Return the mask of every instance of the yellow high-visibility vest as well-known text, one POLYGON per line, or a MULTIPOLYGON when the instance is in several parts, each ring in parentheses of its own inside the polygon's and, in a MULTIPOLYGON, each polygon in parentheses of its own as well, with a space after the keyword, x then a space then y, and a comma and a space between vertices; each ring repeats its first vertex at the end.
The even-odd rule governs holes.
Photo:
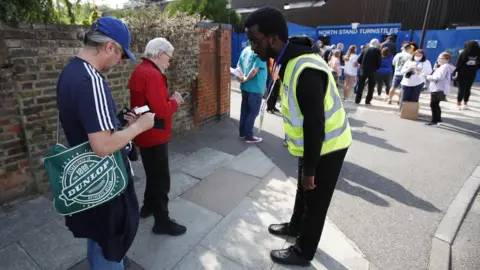
POLYGON ((328 86, 326 90, 324 101, 325 123, 325 137, 320 155, 325 155, 332 152, 347 148, 352 144, 352 137, 347 115, 343 107, 342 101, 337 88, 335 80, 324 59, 317 54, 305 54, 293 59, 288 62, 284 73, 283 80, 280 91, 282 104, 281 111, 283 115, 285 133, 289 152, 294 156, 303 157, 304 149, 304 141, 303 122, 304 118, 297 101, 296 88, 301 72, 307 68, 320 70, 328 74, 328 86))

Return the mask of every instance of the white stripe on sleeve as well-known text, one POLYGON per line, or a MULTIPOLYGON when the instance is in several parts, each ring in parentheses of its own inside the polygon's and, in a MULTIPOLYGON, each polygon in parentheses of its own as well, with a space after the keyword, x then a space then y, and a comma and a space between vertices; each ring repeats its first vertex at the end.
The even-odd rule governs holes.
POLYGON ((96 113, 97 114, 98 122, 102 131, 106 130, 102 119, 101 116, 99 105, 99 103, 97 95, 97 91, 96 80, 91 71, 86 63, 84 63, 84 65, 91 78, 92 84, 93 93, 94 97, 96 113))
POLYGON ((99 107, 102 114, 103 122, 105 126, 105 130, 109 130, 114 129, 114 127, 111 121, 110 114, 108 106, 105 95, 103 84, 103 80, 93 67, 90 64, 89 67, 92 73, 93 78, 94 77, 97 84, 97 88, 96 89, 98 97, 99 103, 99 107))

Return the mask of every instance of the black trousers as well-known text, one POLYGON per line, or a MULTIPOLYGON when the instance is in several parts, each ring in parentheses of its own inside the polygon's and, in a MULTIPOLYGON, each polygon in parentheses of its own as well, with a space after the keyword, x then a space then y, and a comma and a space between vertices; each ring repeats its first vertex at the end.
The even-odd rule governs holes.
POLYGON ((327 213, 344 160, 346 154, 349 149, 344 149, 321 157, 316 168, 315 177, 316 188, 312 190, 304 190, 301 184, 303 175, 303 159, 299 159, 298 172, 298 183, 294 209, 289 226, 294 231, 299 231, 299 236, 296 241, 295 245, 301 252, 302 256, 309 260, 313 259, 319 243, 322 233, 327 213))
POLYGON ((440 91, 441 92, 432 92, 431 94, 431 98, 430 105, 432 113, 432 118, 431 122, 434 123, 442 122, 441 115, 441 113, 440 102, 444 100, 445 97, 444 92, 440 91))
POLYGON ((368 91, 365 102, 366 104, 370 104, 371 101, 373 97, 373 94, 376 82, 376 73, 374 72, 367 72, 361 71, 361 73, 359 77, 359 82, 357 91, 356 96, 355 103, 360 104, 365 86, 366 79, 367 80, 368 78, 368 91))
POLYGON ((378 73, 376 74, 377 88, 377 92, 380 97, 382 90, 384 84, 386 87, 386 94, 388 95, 389 93, 392 80, 392 74, 388 73, 378 73))
POLYGON ((458 90, 457 99, 458 103, 463 102, 461 101, 467 102, 469 101, 470 93, 471 95, 471 90, 475 77, 467 76, 463 76, 459 75, 457 79, 458 86, 458 90))
POLYGON ((153 212, 155 218, 155 222, 162 222, 168 219, 169 214, 168 207, 169 198, 167 197, 170 190, 170 177, 168 157, 168 143, 161 144, 146 148, 140 148, 142 160, 146 175, 146 186, 144 196, 144 203, 143 207, 153 212))
POLYGON ((272 92, 267 102, 267 110, 273 110, 275 107, 276 103, 278 99, 280 86, 280 82, 278 79, 274 86, 272 90, 272 92))

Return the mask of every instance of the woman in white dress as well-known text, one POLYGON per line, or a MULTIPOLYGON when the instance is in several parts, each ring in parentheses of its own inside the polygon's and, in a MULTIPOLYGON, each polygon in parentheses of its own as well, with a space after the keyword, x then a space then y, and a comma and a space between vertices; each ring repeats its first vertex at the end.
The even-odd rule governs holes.
POLYGON ((345 72, 344 93, 344 101, 351 101, 350 96, 351 90, 353 87, 355 83, 357 75, 358 69, 358 63, 357 65, 358 56, 356 53, 356 45, 351 45, 347 53, 344 57, 345 63, 344 74, 345 72))

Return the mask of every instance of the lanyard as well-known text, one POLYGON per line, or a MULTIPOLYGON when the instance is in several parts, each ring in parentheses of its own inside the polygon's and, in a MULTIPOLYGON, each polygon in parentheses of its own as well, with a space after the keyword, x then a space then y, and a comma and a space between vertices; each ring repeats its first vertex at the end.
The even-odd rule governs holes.
MULTIPOLYGON (((270 94, 272 87, 276 81, 276 78, 274 81, 274 77, 273 74, 279 75, 278 74, 279 70, 277 70, 277 64, 281 59, 282 58, 287 46, 288 46, 289 42, 287 40, 287 42, 284 46, 282 50, 277 58, 274 63, 274 67, 272 68, 273 72, 271 73, 270 74, 271 79, 268 86, 267 91, 268 89, 270 94)), ((277 77, 276 75, 275 77, 277 77)))

